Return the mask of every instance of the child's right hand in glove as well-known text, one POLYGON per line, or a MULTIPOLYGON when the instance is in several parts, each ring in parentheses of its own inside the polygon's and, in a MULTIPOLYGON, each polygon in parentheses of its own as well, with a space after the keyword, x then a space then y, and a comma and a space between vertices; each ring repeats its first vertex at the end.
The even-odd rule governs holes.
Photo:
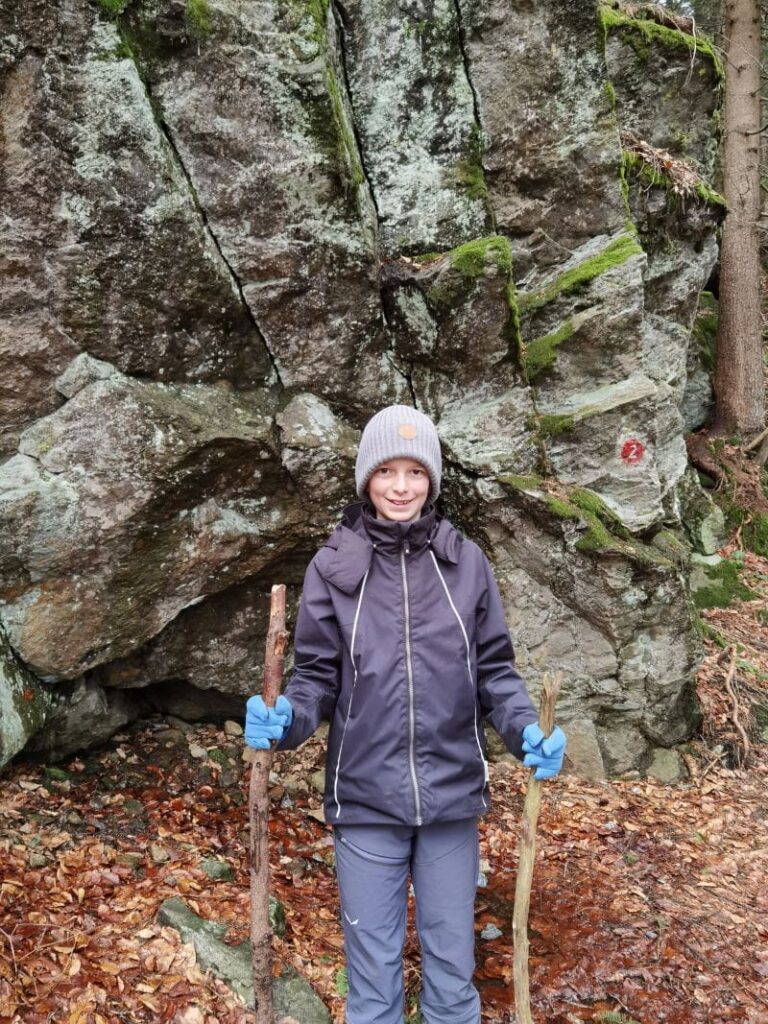
POLYGON ((248 745, 256 749, 270 749, 272 740, 280 741, 286 734, 292 721, 293 715, 290 703, 285 696, 280 695, 273 707, 267 707, 261 695, 255 695, 248 699, 246 706, 245 740, 248 745))
POLYGON ((546 738, 538 723, 531 723, 524 728, 522 735, 523 739, 524 765, 535 769, 534 778, 539 779, 547 779, 556 776, 562 767, 566 745, 566 736, 560 728, 555 726, 551 734, 546 738))

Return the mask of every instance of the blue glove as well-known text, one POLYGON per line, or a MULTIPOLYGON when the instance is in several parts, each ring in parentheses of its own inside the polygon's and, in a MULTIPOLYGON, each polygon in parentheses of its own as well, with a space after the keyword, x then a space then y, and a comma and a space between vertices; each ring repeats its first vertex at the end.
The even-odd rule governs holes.
POLYGON ((286 735, 292 721, 293 713, 289 700, 281 694, 273 707, 267 707, 261 695, 255 695, 248 699, 246 706, 245 741, 251 747, 257 749, 269 749, 272 745, 271 740, 279 741, 286 735))
POLYGON ((562 768, 563 759, 566 746, 566 737, 562 730, 556 725, 549 737, 545 737, 538 723, 531 723, 525 727, 522 734, 523 738, 524 766, 537 769, 534 774, 535 779, 547 779, 556 776, 562 768))

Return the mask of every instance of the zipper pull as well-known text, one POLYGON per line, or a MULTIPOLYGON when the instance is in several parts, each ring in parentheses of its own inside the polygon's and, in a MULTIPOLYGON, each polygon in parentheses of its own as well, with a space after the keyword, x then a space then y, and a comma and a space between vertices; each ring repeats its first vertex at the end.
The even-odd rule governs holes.
POLYGON ((403 546, 404 546, 404 550, 406 555, 410 554, 410 546, 408 540, 405 540, 403 546))

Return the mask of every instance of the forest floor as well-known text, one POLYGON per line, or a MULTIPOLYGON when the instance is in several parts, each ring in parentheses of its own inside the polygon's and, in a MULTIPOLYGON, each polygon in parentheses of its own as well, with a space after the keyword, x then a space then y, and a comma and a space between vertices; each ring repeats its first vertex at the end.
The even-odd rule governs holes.
MULTIPOLYGON (((746 554, 743 579, 756 598, 703 613, 710 637, 698 681, 704 720, 701 736, 683 748, 688 777, 672 786, 638 778, 596 783, 565 775, 545 788, 531 910, 531 994, 535 1021, 563 1024, 587 1021, 681 1024, 768 1023, 768 747, 749 709, 768 703, 768 561, 746 554), (744 739, 732 719, 735 700, 752 745, 744 767, 744 739), (735 667, 729 693, 724 683, 732 661, 735 667)), ((238 998, 196 964, 194 950, 155 918, 166 898, 180 895, 199 915, 229 924, 227 941, 241 942, 248 936, 247 771, 236 730, 204 725, 193 727, 157 717, 113 738, 109 745, 54 767, 30 760, 13 763, 0 782, 0 1021, 75 1024, 172 1021, 176 1024, 246 1024, 253 1019, 238 998)), ((330 832, 322 822, 317 773, 322 769, 322 745, 314 739, 299 751, 276 756, 271 824, 273 888, 288 912, 286 935, 273 941, 277 959, 295 966, 316 987, 336 1022, 342 1022, 345 982, 330 832)), ((483 1024, 513 1024, 510 927, 518 831, 526 774, 519 765, 504 761, 492 766, 493 809, 481 823, 484 885, 477 897, 477 980, 483 1000, 483 1024)), ((406 978, 412 1007, 418 990, 418 949, 412 936, 406 949, 406 978)))

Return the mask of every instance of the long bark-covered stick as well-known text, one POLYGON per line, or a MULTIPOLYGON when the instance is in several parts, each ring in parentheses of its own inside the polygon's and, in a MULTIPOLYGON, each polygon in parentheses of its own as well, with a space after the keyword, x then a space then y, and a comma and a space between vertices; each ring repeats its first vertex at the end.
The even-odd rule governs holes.
MULTIPOLYGON (((514 947, 513 972, 516 1016, 516 1024, 532 1024, 530 1005, 528 962, 528 920, 531 890, 536 848, 536 832, 543 782, 534 778, 534 769, 531 770, 527 786, 519 845, 519 853, 512 927, 514 947)), ((553 676, 545 675, 541 698, 539 724, 544 735, 549 737, 554 727, 555 706, 563 676, 558 673, 553 676)))
MULTIPOLYGON (((272 755, 272 750, 252 750, 251 755, 251 770, 249 799, 250 843, 251 941, 253 983, 256 1024, 273 1024, 272 981, 272 935, 269 917, 269 882, 268 829, 269 807, 268 786, 272 755)), ((266 706, 273 706, 280 692, 283 673, 285 648, 287 640, 285 621, 286 587, 281 584, 272 587, 270 601, 270 615, 266 643, 262 694, 266 706)))

